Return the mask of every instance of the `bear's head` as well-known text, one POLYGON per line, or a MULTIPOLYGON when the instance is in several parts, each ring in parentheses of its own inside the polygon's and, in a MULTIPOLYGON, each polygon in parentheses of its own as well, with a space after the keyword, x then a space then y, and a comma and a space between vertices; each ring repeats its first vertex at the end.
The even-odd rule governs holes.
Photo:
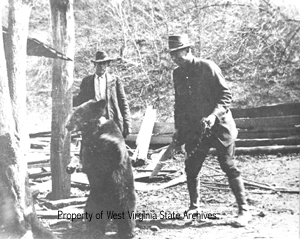
POLYGON ((87 127, 94 122, 98 121, 100 117, 105 115, 106 109, 106 101, 104 100, 97 101, 93 100, 90 100, 86 102, 77 107, 71 115, 66 125, 67 130, 71 132, 75 132, 80 131, 87 127))

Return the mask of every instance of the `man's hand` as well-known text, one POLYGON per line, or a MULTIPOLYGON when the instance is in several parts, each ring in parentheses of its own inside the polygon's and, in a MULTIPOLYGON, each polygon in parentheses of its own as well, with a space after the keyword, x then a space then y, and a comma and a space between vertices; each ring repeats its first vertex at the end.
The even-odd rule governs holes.
POLYGON ((216 116, 213 114, 210 115, 203 120, 208 123, 211 128, 215 123, 216 119, 216 116))
POLYGON ((173 143, 174 141, 177 145, 178 141, 178 129, 176 129, 173 135, 172 139, 173 143))
POLYGON ((123 135, 124 139, 131 133, 131 129, 126 127, 125 127, 123 131, 123 135))
POLYGON ((182 146, 178 141, 178 129, 176 129, 174 135, 173 133, 172 141, 173 139, 173 143, 175 143, 174 153, 181 151, 182 151, 182 146))

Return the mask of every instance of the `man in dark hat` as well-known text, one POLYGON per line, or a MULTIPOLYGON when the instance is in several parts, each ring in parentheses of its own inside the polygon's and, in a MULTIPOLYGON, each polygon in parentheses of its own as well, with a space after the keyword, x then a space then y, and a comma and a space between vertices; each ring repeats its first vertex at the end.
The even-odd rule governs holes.
POLYGON ((187 177, 187 183, 190 199, 189 213, 198 213, 199 208, 199 174, 203 163, 211 147, 216 147, 219 164, 228 177, 229 183, 237 202, 239 210, 236 222, 238 226, 246 226, 251 217, 246 201, 244 185, 241 176, 240 172, 233 161, 235 145, 235 140, 238 134, 235 123, 229 108, 232 99, 232 95, 227 86, 224 78, 219 67, 211 61, 197 58, 192 55, 190 48, 192 45, 189 40, 187 35, 173 35, 169 37, 169 51, 172 59, 178 66, 173 72, 173 78, 175 90, 175 127, 176 131, 173 138, 178 147, 185 144, 186 155, 185 166, 185 170, 187 177), (208 128, 210 134, 202 135, 204 125, 208 128))
POLYGON ((94 99, 98 101, 104 99, 107 103, 106 114, 106 118, 114 120, 120 129, 123 134, 124 138, 131 132, 131 117, 129 108, 126 96, 123 85, 119 78, 113 76, 107 72, 107 68, 111 62, 118 59, 109 57, 105 51, 97 51, 95 60, 91 60, 94 64, 96 68, 95 74, 87 76, 83 79, 80 87, 80 91, 77 95, 73 97, 73 106, 78 106, 87 101, 91 99, 94 99))

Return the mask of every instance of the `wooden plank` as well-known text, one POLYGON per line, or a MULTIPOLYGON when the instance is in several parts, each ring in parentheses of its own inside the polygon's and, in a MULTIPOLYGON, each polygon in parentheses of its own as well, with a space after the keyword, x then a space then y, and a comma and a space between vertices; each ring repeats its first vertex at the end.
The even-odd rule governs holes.
POLYGON ((267 131, 263 132, 263 131, 244 131, 239 132, 238 137, 240 139, 247 139, 266 138, 270 138, 270 139, 287 137, 291 136, 295 136, 299 135, 299 127, 297 130, 297 128, 295 129, 290 129, 278 131, 267 131))
MULTIPOLYGON (((237 147, 235 150, 235 155, 252 155, 267 154, 271 154, 284 153, 282 154, 291 153, 300 153, 300 145, 281 145, 277 146, 267 146, 247 147, 237 147)), ((209 153, 213 155, 216 155, 216 151, 213 147, 212 149, 210 149, 209 153)))
POLYGON ((146 183, 135 182, 135 189, 139 191, 143 191, 158 190, 175 186, 181 184, 185 183, 186 181, 186 175, 184 174, 168 182, 157 185, 157 184, 150 183, 146 184, 146 183))
MULTIPOLYGON (((160 144, 165 145, 170 144, 172 140, 172 136, 174 135, 170 134, 165 134, 163 135, 152 135, 151 139, 150 144, 160 144)), ((136 139, 137 135, 135 134, 130 134, 132 135, 128 135, 126 139, 126 142, 131 143, 129 142, 134 142, 136 139)))
MULTIPOLYGON (((244 129, 263 131, 273 131, 279 128, 284 129, 282 128, 290 127, 291 129, 296 125, 300 125, 300 115, 292 115, 294 116, 278 117, 253 118, 249 118, 235 119, 235 120, 237 127, 237 128, 244 129), (270 128, 270 130, 267 129, 270 128)), ((174 122, 155 122, 153 133, 154 135, 159 134, 173 134, 175 131, 174 122)), ((140 121, 135 121, 133 122, 132 123, 133 127, 132 128, 132 134, 136 134, 138 133, 137 129, 140 127, 141 123, 140 121)))
POLYGON ((236 148, 235 154, 238 155, 245 154, 249 155, 266 154, 288 153, 300 153, 300 145, 287 145, 283 146, 281 145, 279 146, 267 146, 249 147, 242 147, 236 148))
MULTIPOLYGON (((173 173, 179 171, 176 169, 163 169, 159 171, 162 173, 173 173)), ((145 168, 147 169, 136 169, 137 172, 148 172, 146 173, 152 172, 153 169, 149 169, 145 168)))
POLYGON ((237 128, 246 129, 256 129, 263 130, 263 129, 268 127, 273 128, 294 127, 296 125, 300 125, 300 115, 295 115, 291 116, 287 116, 273 117, 253 118, 243 118, 235 119, 235 121, 237 128))
POLYGON ((45 159, 43 160, 29 161, 28 160, 28 165, 41 164, 43 164, 46 163, 44 164, 49 163, 50 165, 50 159, 45 159))
POLYGON ((151 107, 153 106, 149 106, 146 111, 145 115, 139 134, 138 133, 137 143, 139 151, 138 152, 138 159, 147 159, 147 155, 151 139, 153 128, 156 118, 156 110, 151 107))
POLYGON ((30 138, 45 137, 51 137, 51 131, 43 131, 45 132, 30 133, 29 136, 30 138))
POLYGON ((236 142, 236 147, 246 147, 263 146, 282 145, 300 145, 300 136, 289 136, 291 137, 281 138, 277 138, 271 139, 267 138, 255 139, 237 139, 236 142))
POLYGON ((58 219, 59 217, 59 211, 63 211, 63 213, 66 213, 70 215, 79 214, 77 213, 81 214, 84 213, 84 209, 82 208, 68 207, 70 208, 64 208, 61 210, 53 210, 41 211, 37 210, 36 213, 38 217, 46 219, 58 219))
POLYGON ((172 140, 172 141, 166 150, 163 150, 160 154, 159 153, 160 157, 153 170, 151 174, 150 178, 156 176, 162 168, 163 166, 163 162, 165 161, 175 153, 176 144, 174 140, 172 140), (161 154, 163 155, 160 155, 161 154))
POLYGON ((50 167, 50 162, 46 162, 48 163, 42 163, 32 164, 28 164, 28 169, 35 168, 50 167))
POLYGON ((56 200, 48 200, 43 203, 47 208, 52 209, 57 209, 72 205, 85 204, 87 197, 77 197, 75 198, 71 198, 56 200))
POLYGON ((31 179, 35 179, 44 177, 51 176, 51 172, 39 172, 41 173, 37 173, 29 174, 29 178, 31 179))
POLYGON ((234 118, 248 118, 263 117, 282 116, 295 115, 299 114, 300 110, 300 103, 291 103, 287 104, 281 104, 266 106, 258 107, 254 108, 240 109, 235 108, 231 109, 234 118))
MULTIPOLYGON (((239 132, 237 141, 240 139, 249 139, 253 140, 260 139, 264 140, 266 143, 269 139, 271 143, 273 139, 275 143, 276 142, 276 138, 280 138, 295 137, 299 135, 300 131, 299 129, 288 129, 290 130, 274 131, 267 132, 255 131, 252 132, 250 131, 239 132)), ((173 133, 169 134, 159 134, 153 135, 151 138, 151 142, 149 142, 153 145, 166 145, 171 143, 173 135, 173 133)), ((131 143, 129 142, 134 142, 137 136, 133 134, 131 134, 126 138, 126 142, 131 143)), ((295 138, 294 142, 298 142, 298 138, 295 138)))
MULTIPOLYGON (((135 133, 139 133, 135 139, 136 148, 134 153, 130 160, 134 161, 139 157, 143 159, 147 158, 147 151, 145 156, 145 147, 149 146, 151 140, 151 136, 153 127, 155 120, 152 116, 153 114, 153 110, 152 106, 148 106, 147 108, 142 122, 137 122, 139 123, 132 126, 135 133), (148 125, 150 121, 151 123, 151 132, 149 132, 148 125), (146 156, 143 158, 142 157, 146 156)), ((156 115, 156 110, 155 113, 156 115)))

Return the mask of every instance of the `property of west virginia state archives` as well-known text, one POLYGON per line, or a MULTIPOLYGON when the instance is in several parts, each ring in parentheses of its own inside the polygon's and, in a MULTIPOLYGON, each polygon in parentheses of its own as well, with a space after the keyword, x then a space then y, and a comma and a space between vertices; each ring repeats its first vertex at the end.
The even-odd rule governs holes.
POLYGON ((157 212, 153 211, 146 212, 148 211, 136 212, 132 211, 122 212, 106 211, 102 211, 95 213, 90 213, 86 212, 82 213, 69 213, 71 212, 66 213, 58 209, 57 219, 65 219, 73 221, 74 220, 81 220, 90 221, 96 219, 111 219, 120 220, 130 217, 128 218, 141 221, 146 220, 174 220, 191 219, 195 220, 200 219, 217 219, 216 213, 189 213, 187 210, 182 213, 167 211, 162 211, 157 212))

